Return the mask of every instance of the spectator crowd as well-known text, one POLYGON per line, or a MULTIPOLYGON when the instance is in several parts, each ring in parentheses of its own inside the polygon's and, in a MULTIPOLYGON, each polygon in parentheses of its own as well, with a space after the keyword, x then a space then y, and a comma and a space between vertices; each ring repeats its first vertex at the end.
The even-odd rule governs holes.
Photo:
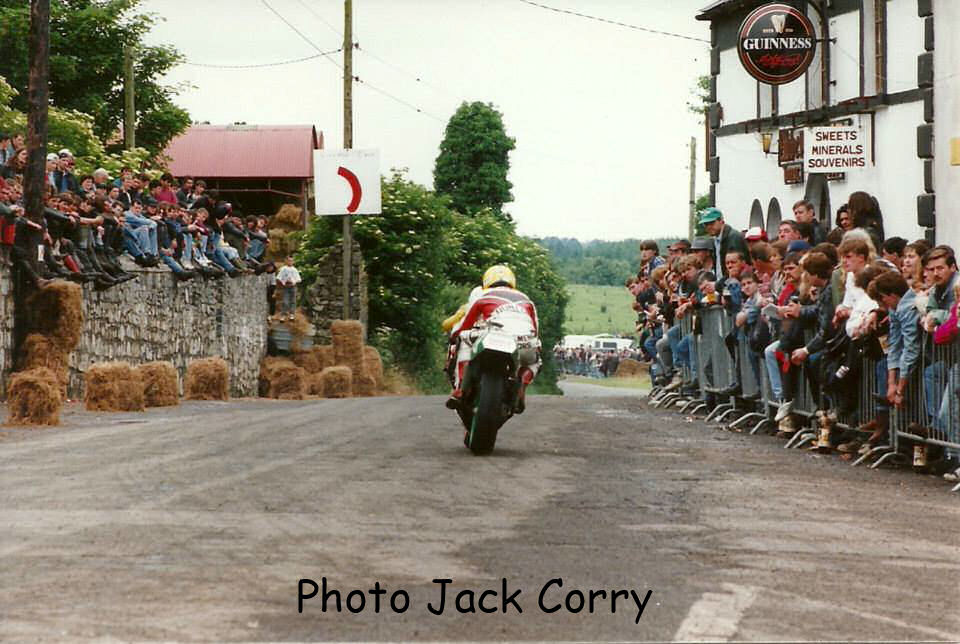
POLYGON ((633 349, 623 349, 618 351, 580 347, 564 347, 558 345, 554 350, 554 359, 561 373, 597 378, 605 378, 615 376, 622 361, 630 359, 638 362, 643 359, 641 351, 633 349))
POLYGON ((203 181, 184 176, 177 180, 167 172, 156 178, 124 167, 116 178, 101 168, 88 175, 76 176, 72 151, 65 149, 47 155, 43 218, 39 223, 26 217, 23 200, 23 174, 28 159, 23 137, 0 133, 0 215, 3 261, 15 264, 30 283, 41 287, 51 279, 62 278, 104 289, 137 277, 126 269, 120 259, 127 258, 142 267, 166 267, 178 282, 198 278, 216 279, 274 270, 273 264, 264 260, 268 239, 267 217, 242 214, 203 181))
POLYGON ((740 374, 750 373, 756 383, 767 382, 766 395, 775 406, 778 436, 789 439, 801 426, 793 405, 800 389, 808 389, 818 410, 855 419, 853 426, 830 433, 831 446, 851 461, 887 440, 893 409, 916 421, 906 431, 913 436, 927 436, 936 431, 943 447, 928 466, 949 481, 960 481, 960 421, 957 416, 960 375, 960 363, 944 360, 942 348, 957 341, 959 285, 955 254, 952 247, 885 236, 880 204, 868 193, 854 192, 838 211, 833 228, 818 222, 812 204, 804 199, 793 206, 793 218, 782 222, 773 241, 760 228, 738 231, 725 222, 722 211, 712 207, 700 212, 699 223, 706 235, 672 244, 663 258, 654 241, 642 242, 639 272, 626 282, 638 320, 642 350, 656 385, 696 397, 704 392, 697 374, 705 373, 698 361, 711 359, 697 350, 707 312, 721 312, 727 322, 723 339, 737 374, 727 388, 705 395, 708 406, 720 399, 760 399, 758 394, 745 395, 740 374), (859 394, 864 382, 876 383, 869 399, 859 394), (865 369, 875 370, 867 381, 865 369))

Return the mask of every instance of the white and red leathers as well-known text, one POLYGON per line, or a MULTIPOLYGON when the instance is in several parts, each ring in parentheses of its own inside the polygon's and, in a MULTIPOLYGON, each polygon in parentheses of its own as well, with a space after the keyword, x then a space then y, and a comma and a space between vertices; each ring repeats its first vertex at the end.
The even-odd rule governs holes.
MULTIPOLYGON (((505 307, 526 313, 531 320, 535 333, 539 333, 538 318, 536 308, 532 301, 521 291, 504 286, 483 290, 475 289, 467 303, 467 312, 451 331, 451 342, 458 342, 457 359, 457 367, 454 374, 455 395, 459 395, 463 375, 470 358, 472 346, 467 335, 461 336, 462 332, 471 329, 479 323, 486 320, 505 307)), ((524 367, 522 375, 523 384, 527 385, 532 382, 539 368, 539 362, 528 369, 524 367)))

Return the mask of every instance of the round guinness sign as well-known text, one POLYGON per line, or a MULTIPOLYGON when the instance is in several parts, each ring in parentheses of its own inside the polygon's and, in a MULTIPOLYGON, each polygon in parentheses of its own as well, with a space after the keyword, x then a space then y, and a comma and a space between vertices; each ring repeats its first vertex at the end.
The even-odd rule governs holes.
POLYGON ((746 17, 740 29, 738 43, 739 58, 749 74, 761 82, 773 85, 785 84, 802 76, 812 61, 816 47, 816 37, 813 25, 805 14, 786 4, 775 3, 761 6, 746 17))

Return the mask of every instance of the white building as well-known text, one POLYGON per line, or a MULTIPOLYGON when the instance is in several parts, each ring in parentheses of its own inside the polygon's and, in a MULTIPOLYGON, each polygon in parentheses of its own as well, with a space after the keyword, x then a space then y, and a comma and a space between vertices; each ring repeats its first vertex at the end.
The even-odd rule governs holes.
POLYGON ((950 165, 950 137, 957 137, 960 108, 957 91, 960 68, 960 46, 956 41, 960 17, 960 0, 788 0, 784 2, 805 14, 813 25, 818 46, 805 73, 792 82, 774 86, 760 82, 747 73, 738 53, 741 25, 750 13, 767 2, 763 0, 716 0, 696 17, 711 23, 711 105, 707 121, 708 168, 711 174, 711 197, 733 227, 764 225, 773 236, 781 219, 792 218, 791 206, 803 197, 812 200, 821 219, 833 226, 836 211, 853 191, 865 191, 876 197, 882 209, 886 236, 923 237, 960 246, 960 222, 946 215, 956 211, 960 191, 958 167, 950 165), (858 128, 866 144, 866 168, 835 175, 804 173, 802 146, 796 145, 807 127, 845 125, 858 128))

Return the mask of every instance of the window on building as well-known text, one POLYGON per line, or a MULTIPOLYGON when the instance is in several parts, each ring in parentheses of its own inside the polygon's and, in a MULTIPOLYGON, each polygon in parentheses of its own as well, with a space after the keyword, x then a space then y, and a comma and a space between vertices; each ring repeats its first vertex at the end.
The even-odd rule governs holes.
POLYGON ((886 0, 862 0, 861 17, 862 30, 861 43, 861 85, 864 97, 884 93, 886 89, 886 0))

